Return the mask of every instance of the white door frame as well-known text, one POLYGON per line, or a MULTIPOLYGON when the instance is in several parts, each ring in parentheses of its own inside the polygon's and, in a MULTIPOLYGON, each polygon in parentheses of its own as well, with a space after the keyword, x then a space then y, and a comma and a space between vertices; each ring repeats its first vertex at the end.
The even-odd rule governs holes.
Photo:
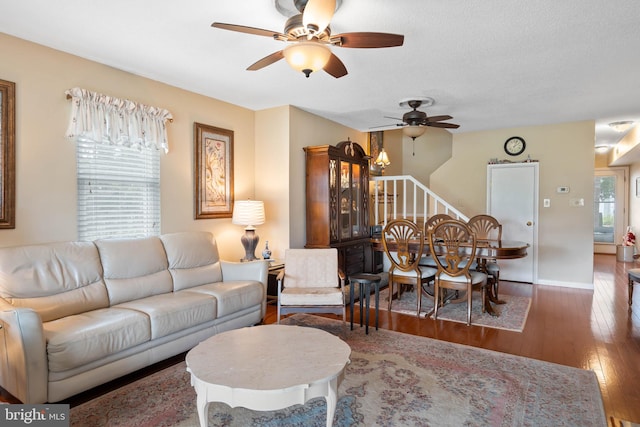
POLYGON ((629 223, 629 196, 630 192, 629 171, 629 167, 609 167, 605 168, 595 168, 594 177, 599 176, 616 176, 616 216, 615 223, 621 225, 615 229, 614 240, 612 243, 599 243, 594 241, 594 253, 616 254, 616 246, 622 244, 622 238, 629 223))
MULTIPOLYGON (((533 202, 532 235, 532 246, 527 250, 528 256, 532 256, 532 283, 538 283, 538 238, 539 198, 539 162, 531 162, 529 163, 492 164, 487 166, 487 186, 486 211, 490 214, 492 191, 491 186, 492 170, 506 168, 532 168, 533 174, 533 202)), ((506 240, 509 240, 509 236, 504 236, 506 240)))

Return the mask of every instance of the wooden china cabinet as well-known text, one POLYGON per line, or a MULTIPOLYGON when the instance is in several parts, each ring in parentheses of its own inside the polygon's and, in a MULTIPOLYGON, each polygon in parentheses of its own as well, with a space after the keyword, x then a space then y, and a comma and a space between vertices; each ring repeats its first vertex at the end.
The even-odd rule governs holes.
POLYGON ((334 146, 329 145, 305 147, 306 163, 306 248, 322 248, 333 247, 338 249, 339 266, 347 276, 358 273, 372 271, 372 253, 369 223, 369 158, 360 145, 351 141, 343 141, 334 146))

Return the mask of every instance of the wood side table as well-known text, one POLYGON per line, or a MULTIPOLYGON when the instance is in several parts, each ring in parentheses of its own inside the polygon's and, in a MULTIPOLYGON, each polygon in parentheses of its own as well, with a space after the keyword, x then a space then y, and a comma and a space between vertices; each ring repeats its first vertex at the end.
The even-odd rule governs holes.
POLYGON ((361 327, 363 323, 363 299, 365 300, 366 310, 366 320, 365 333, 368 334, 371 286, 374 286, 375 300, 375 324, 376 330, 378 330, 379 316, 379 297, 381 277, 376 274, 363 273, 349 276, 350 300, 350 322, 351 330, 353 330, 354 300, 354 288, 355 282, 359 284, 360 323, 361 327))
POLYGON ((337 390, 344 376, 344 372, 351 353, 350 347, 343 341, 330 333, 314 328, 283 325, 263 325, 227 331, 201 342, 186 354, 187 371, 191 373, 191 382, 197 394, 197 407, 201 427, 207 427, 209 402, 222 402, 233 408, 240 406, 253 410, 261 411, 282 409, 297 404, 303 404, 313 398, 323 396, 327 402, 327 427, 332 426, 337 400, 337 390))

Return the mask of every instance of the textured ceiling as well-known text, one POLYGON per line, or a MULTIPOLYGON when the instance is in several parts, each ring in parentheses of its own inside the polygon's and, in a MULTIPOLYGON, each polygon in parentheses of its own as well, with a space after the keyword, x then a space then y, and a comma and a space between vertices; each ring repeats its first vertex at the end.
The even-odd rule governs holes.
MULTIPOLYGON (((397 104, 410 97, 433 97, 436 103, 425 110, 429 115, 450 114, 461 132, 595 119, 600 124, 615 120, 640 119, 640 0, 343 0, 331 23, 332 32, 372 31, 405 34, 405 46, 385 49, 359 49, 333 48, 350 73, 337 80, 323 72, 313 73, 309 79, 289 68, 284 60, 258 71, 245 71, 251 63, 284 47, 284 43, 268 38, 210 28, 214 20, 283 32, 286 19, 276 8, 274 0, 215 1, 211 0, 111 0, 102 2, 82 0, 0 0, 0 31, 175 86, 255 110, 290 104, 364 132, 387 124, 391 129, 396 122, 384 116, 399 117, 406 111, 397 104)), ((606 126, 597 126, 598 143, 614 142, 619 135, 607 131, 606 126)))

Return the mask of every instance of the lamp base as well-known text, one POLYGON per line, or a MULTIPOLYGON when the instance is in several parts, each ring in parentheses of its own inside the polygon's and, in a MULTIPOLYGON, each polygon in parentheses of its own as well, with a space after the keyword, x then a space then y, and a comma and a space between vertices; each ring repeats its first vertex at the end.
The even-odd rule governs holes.
POLYGON ((245 250, 245 257, 241 259, 241 262, 253 261, 258 259, 255 255, 255 250, 258 244, 259 240, 259 236, 255 234, 255 229, 251 229, 245 228, 245 234, 241 236, 241 242, 245 250))

